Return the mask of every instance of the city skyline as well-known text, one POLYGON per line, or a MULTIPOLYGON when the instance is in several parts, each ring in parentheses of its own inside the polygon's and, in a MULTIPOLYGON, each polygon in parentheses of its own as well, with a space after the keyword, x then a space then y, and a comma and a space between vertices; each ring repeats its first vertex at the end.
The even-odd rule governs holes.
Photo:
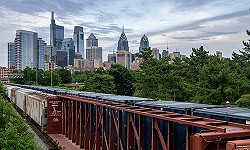
POLYGON ((64 26, 65 30, 65 38, 73 38, 74 26, 82 26, 86 37, 92 32, 98 37, 100 46, 103 47, 103 55, 105 60, 108 52, 117 48, 117 41, 122 31, 122 25, 125 25, 125 31, 129 44, 130 52, 138 52, 140 38, 145 34, 148 36, 151 48, 157 48, 161 51, 167 47, 167 40, 169 44, 169 50, 173 51, 177 50, 188 56, 191 54, 192 48, 197 48, 203 45, 205 49, 213 53, 217 51, 221 51, 225 57, 230 57, 233 51, 237 52, 243 47, 242 42, 249 39, 245 32, 246 30, 250 29, 250 19, 249 2, 246 0, 235 0, 228 2, 224 0, 217 1, 213 0, 198 1, 194 0, 187 1, 181 0, 177 2, 170 0, 163 1, 159 0, 153 0, 149 2, 139 0, 117 1, 103 1, 99 0, 95 1, 65 0, 59 2, 58 0, 52 1, 41 0, 36 2, 29 0, 21 0, 17 1, 9 0, 1 0, 0 5, 1 24, 0 27, 0 51, 2 54, 0 57, 0 66, 7 66, 8 56, 8 42, 14 42, 15 34, 16 30, 28 30, 37 32, 39 37, 43 38, 49 45, 51 15, 51 11, 55 11, 55 20, 58 25, 64 26))

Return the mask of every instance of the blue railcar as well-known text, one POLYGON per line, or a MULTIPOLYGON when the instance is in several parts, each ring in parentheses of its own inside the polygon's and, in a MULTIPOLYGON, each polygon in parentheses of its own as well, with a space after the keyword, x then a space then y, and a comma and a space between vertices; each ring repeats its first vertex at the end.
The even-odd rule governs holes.
MULTIPOLYGON (((190 103, 171 101, 144 101, 146 102, 141 102, 135 103, 135 105, 149 108, 161 110, 171 112, 188 115, 193 115, 193 114, 196 109, 205 108, 207 109, 219 107, 215 105, 200 104, 194 103, 190 103)), ((186 148, 186 135, 188 130, 188 126, 186 125, 181 124, 177 123, 173 123, 173 132, 175 133, 174 142, 174 149, 183 150, 187 149, 186 148)), ((161 132, 164 133, 164 138, 167 142, 168 128, 170 122, 166 121, 159 121, 159 124, 161 132)), ((146 116, 145 120, 146 128, 145 132, 150 129, 152 128, 152 118, 146 116)), ((146 142, 145 143, 145 148, 150 148, 151 146, 150 139, 151 141, 151 132, 147 132, 148 137, 145 137, 146 142)), ((201 129, 193 129, 193 127, 191 131, 196 131, 201 129)))
POLYGON ((194 115, 198 116, 203 117, 220 120, 232 122, 243 124, 250 124, 250 109, 235 107, 223 107, 221 108, 203 109, 198 109, 194 111, 194 115))

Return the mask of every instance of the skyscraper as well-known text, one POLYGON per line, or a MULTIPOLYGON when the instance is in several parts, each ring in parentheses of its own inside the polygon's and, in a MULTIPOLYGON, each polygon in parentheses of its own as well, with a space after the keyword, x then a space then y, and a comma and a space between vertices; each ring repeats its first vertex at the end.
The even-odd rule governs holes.
POLYGON ((45 42, 42 38, 38 38, 38 66, 37 67, 35 66, 33 66, 39 69, 45 70, 44 69, 44 54, 45 42))
POLYGON ((124 28, 123 27, 123 31, 118 42, 117 52, 118 51, 125 51, 123 50, 128 51, 129 51, 128 42, 127 38, 124 32, 124 28))
POLYGON ((61 26, 55 24, 54 16, 54 12, 51 12, 51 17, 50 32, 50 45, 53 45, 51 46, 56 47, 56 50, 60 50, 62 46, 62 42, 64 38, 64 28, 65 27, 61 26))
POLYGON ((74 41, 75 52, 80 53, 84 59, 84 36, 83 27, 77 26, 75 26, 74 29, 73 37, 74 41))
POLYGON ((15 67, 15 43, 13 42, 9 42, 8 45, 8 68, 15 67))
POLYGON ((64 68, 66 65, 67 67, 67 52, 66 52, 62 50, 58 50, 56 53, 56 64, 61 67, 64 68))
POLYGON ((144 34, 140 41, 140 43, 139 52, 140 52, 145 48, 149 48, 149 42, 148 37, 144 34))
POLYGON ((102 47, 98 47, 94 46, 95 47, 88 47, 86 50, 86 59, 91 60, 89 61, 93 61, 95 59, 102 59, 102 47))
POLYGON ((116 55, 116 63, 121 65, 129 69, 130 69, 131 61, 131 56, 132 56, 130 52, 129 53, 128 41, 124 32, 124 28, 123 27, 123 31, 118 42, 118 45, 116 55))
POLYGON ((90 35, 86 40, 86 48, 90 47, 94 47, 94 46, 98 47, 98 40, 92 32, 90 35))
POLYGON ((51 62, 52 55, 52 51, 53 47, 50 45, 45 45, 44 50, 44 59, 45 63, 47 63, 51 62))
POLYGON ((67 66, 70 65, 72 65, 73 67, 74 63, 75 52, 74 47, 74 42, 72 38, 67 38, 63 40, 62 45, 62 50, 66 52, 67 52, 67 66))
POLYGON ((21 70, 22 70, 27 66, 33 68, 37 66, 37 57, 38 53, 37 49, 38 43, 37 45, 38 39, 38 34, 35 32, 22 30, 18 30, 16 31, 15 46, 15 61, 16 69, 21 70))
POLYGON ((98 40, 94 35, 92 32, 89 37, 86 40, 86 59, 90 61, 91 65, 89 66, 93 67, 94 65, 94 60, 97 59, 101 59, 102 61, 102 47, 98 47, 98 40))

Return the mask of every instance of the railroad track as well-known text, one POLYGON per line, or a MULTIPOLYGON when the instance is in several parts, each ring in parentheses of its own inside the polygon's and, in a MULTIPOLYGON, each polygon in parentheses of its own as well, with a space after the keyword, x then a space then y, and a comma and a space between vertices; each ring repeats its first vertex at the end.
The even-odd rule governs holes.
MULTIPOLYGON (((14 110, 23 118, 25 119, 28 126, 30 127, 40 140, 39 142, 37 139, 34 139, 36 143, 40 142, 42 141, 46 146, 48 150, 60 150, 57 148, 57 144, 55 143, 50 139, 49 138, 48 136, 44 134, 38 129, 36 125, 32 120, 32 119, 25 115, 21 110, 16 107, 18 106, 14 106, 14 110)), ((38 146, 39 148, 39 144, 37 144, 38 146)))

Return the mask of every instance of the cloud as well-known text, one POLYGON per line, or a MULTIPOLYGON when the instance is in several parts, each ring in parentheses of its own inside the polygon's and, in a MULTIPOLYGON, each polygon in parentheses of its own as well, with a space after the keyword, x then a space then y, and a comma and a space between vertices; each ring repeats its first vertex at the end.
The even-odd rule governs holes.
MULTIPOLYGON (((246 20, 250 20, 249 13, 249 2, 246 0, 233 0, 229 1, 223 0, 219 1, 215 0, 159 0, 144 1, 146 0, 128 0, 124 1, 120 0, 97 0, 93 1, 87 0, 1 0, 0 3, 0 40, 0 51, 6 54, 7 42, 14 40, 15 34, 15 30, 20 29, 35 31, 47 42, 49 42, 49 30, 51 11, 55 11, 56 24, 65 26, 65 37, 72 37, 74 25, 79 25, 83 26, 85 34, 85 39, 91 33, 95 34, 99 40, 99 45, 103 47, 103 51, 105 52, 111 49, 116 49, 118 40, 122 31, 122 25, 125 25, 125 32, 129 41, 130 50, 138 50, 140 37, 145 33, 148 37, 152 47, 165 48, 167 39, 170 43, 170 48, 190 49, 202 44, 208 46, 212 49, 212 45, 217 49, 227 49, 230 54, 236 47, 240 47, 241 42, 246 36, 244 32, 249 28, 249 24, 246 20), (238 40, 240 44, 236 44, 238 40)), ((0 65, 6 64, 5 60, 0 57, 0 65)))
POLYGON ((214 37, 217 36, 228 35, 232 34, 236 34, 239 32, 204 32, 199 35, 193 36, 183 36, 171 37, 174 39, 188 41, 195 41, 206 40, 210 40, 214 37))

